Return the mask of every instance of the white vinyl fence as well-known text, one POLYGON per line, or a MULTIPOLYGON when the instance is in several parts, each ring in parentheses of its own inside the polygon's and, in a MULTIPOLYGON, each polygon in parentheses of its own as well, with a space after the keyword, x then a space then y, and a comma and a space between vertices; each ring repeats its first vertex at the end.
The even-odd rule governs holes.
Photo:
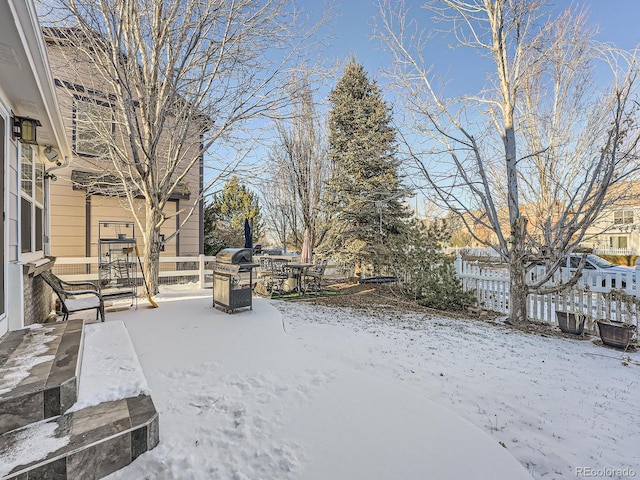
MULTIPOLYGON (((623 314, 610 311, 605 304, 603 294, 610 292, 613 285, 625 285, 624 291, 628 294, 640 299, 640 285, 632 279, 640 277, 640 266, 626 274, 619 274, 615 277, 590 276, 588 271, 583 271, 583 276, 572 289, 559 293, 544 295, 528 295, 527 313, 529 320, 557 325, 555 310, 566 311, 585 314, 591 321, 584 327, 595 334, 595 320, 623 314)), ((459 255, 455 262, 456 271, 465 290, 473 292, 480 306, 488 310, 506 314, 509 312, 509 276, 507 268, 484 268, 473 262, 464 261, 459 255)), ((544 272, 543 266, 529 272, 528 282, 532 282, 544 272)), ((559 272, 551 282, 568 281, 567 275, 562 280, 559 272)), ((631 322, 638 325, 638 320, 635 315, 631 322)), ((616 317, 609 320, 618 320, 616 317)))

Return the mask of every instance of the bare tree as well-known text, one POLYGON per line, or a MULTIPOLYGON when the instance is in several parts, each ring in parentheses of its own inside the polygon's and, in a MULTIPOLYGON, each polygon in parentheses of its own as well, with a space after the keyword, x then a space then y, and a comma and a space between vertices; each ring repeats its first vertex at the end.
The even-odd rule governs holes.
POLYGON ((269 162, 269 167, 266 176, 260 185, 260 189, 262 197, 263 214, 266 227, 274 237, 274 240, 286 250, 290 239, 295 236, 294 232, 298 230, 299 216, 293 200, 295 193, 292 189, 292 185, 288 180, 289 173, 284 166, 275 162, 269 162))
MULTIPOLYGON (((161 226, 169 219, 165 207, 171 195, 179 189, 205 156, 212 158, 213 147, 226 142, 226 153, 233 151, 233 138, 247 139, 241 129, 249 120, 274 114, 289 100, 284 88, 289 71, 297 65, 298 57, 316 31, 316 26, 301 25, 294 4, 286 0, 240 0, 232 2, 219 0, 48 0, 49 11, 44 23, 56 26, 49 30, 67 55, 67 68, 77 68, 82 84, 82 95, 89 94, 94 102, 106 102, 113 111, 114 129, 98 125, 95 131, 105 148, 98 161, 115 181, 116 193, 125 196, 142 234, 144 242, 144 268, 152 293, 157 292, 161 226), (138 197, 143 197, 144 209, 136 209, 138 197)), ((211 184, 234 169, 237 165, 228 159, 212 166, 211 184)), ((185 224, 200 203, 195 201, 188 210, 181 212, 181 225, 185 224)), ((71 85, 70 94, 79 95, 76 87, 71 85)), ((197 192, 199 200, 204 192, 197 192)))
POLYGON ((459 46, 477 50, 491 66, 485 86, 478 94, 448 99, 439 93, 435 77, 427 61, 429 32, 422 30, 403 2, 382 0, 376 33, 395 56, 395 69, 390 73, 403 95, 411 115, 409 125, 420 141, 405 143, 423 181, 444 208, 458 214, 478 242, 494 247, 508 264, 510 272, 510 319, 515 322, 526 321, 527 294, 552 292, 553 288, 545 285, 568 253, 578 245, 588 228, 607 205, 616 201, 621 189, 611 188, 636 177, 639 132, 637 122, 637 60, 634 54, 595 42, 583 13, 570 9, 553 18, 551 4, 545 0, 443 0, 426 3, 425 7, 455 38, 459 46), (548 273, 535 284, 526 285, 526 268, 539 258, 546 258, 549 264, 548 273), (610 86, 597 89, 595 69, 609 66, 610 86), (490 239, 476 235, 478 228, 495 232, 490 239))
POLYGON ((325 130, 323 123, 314 101, 310 71, 305 71, 300 75, 293 76, 290 80, 290 87, 292 103, 285 116, 275 121, 276 133, 270 154, 270 161, 276 165, 279 181, 285 183, 290 196, 284 199, 290 204, 291 232, 295 238, 295 245, 301 248, 304 231, 308 228, 312 246, 319 244, 326 231, 326 224, 323 220, 321 205, 325 184, 330 174, 331 168, 327 154, 325 130))

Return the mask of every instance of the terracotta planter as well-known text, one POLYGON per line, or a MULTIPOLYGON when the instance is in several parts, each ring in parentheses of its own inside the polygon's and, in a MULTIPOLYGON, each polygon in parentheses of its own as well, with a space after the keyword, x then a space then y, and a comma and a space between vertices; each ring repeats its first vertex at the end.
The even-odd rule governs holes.
POLYGON ((630 345, 636 326, 634 325, 628 325, 620 324, 598 321, 598 327, 601 339, 604 344, 618 348, 625 349, 630 345))
POLYGON ((585 315, 562 311, 556 311, 556 315, 559 327, 562 332, 580 335, 584 332, 585 319, 586 319, 585 315))

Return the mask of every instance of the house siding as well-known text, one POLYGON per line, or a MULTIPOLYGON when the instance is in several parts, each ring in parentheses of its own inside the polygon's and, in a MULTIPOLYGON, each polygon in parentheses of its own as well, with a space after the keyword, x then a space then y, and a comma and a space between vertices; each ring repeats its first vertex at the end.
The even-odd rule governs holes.
MULTIPOLYGON (((36 130, 38 146, 33 149, 38 157, 43 146, 50 146, 60 153, 61 164, 70 156, 51 74, 42 32, 36 16, 36 9, 32 0, 17 2, 0 2, 0 17, 3 27, 0 31, 0 44, 11 49, 12 55, 4 60, 0 73, 0 110, 5 124, 4 135, 3 183, 4 201, 3 245, 4 250, 3 269, 5 273, 4 294, 6 310, 4 318, 0 317, 0 336, 8 330, 14 330, 41 320, 44 311, 48 314, 51 296, 39 279, 30 278, 25 272, 29 262, 42 259, 45 252, 34 250, 26 254, 21 253, 21 230, 33 234, 33 228, 39 228, 39 222, 34 219, 27 225, 21 225, 20 205, 21 193, 21 182, 19 164, 20 143, 12 138, 12 117, 30 117, 40 122, 36 130)), ((42 229, 46 232, 49 209, 45 187, 42 198, 36 200, 42 209, 42 229)), ((43 157, 42 163, 48 169, 55 168, 55 164, 47 163, 43 157)), ((35 246, 39 249, 40 241, 44 239, 36 239, 35 246)))
MULTIPOLYGON (((74 190, 71 178, 72 171, 96 171, 95 165, 86 157, 74 155, 71 167, 56 171, 58 181, 51 185, 51 254, 58 257, 74 257, 97 256, 98 222, 108 220, 117 221, 135 221, 125 198, 121 199, 99 195, 91 195, 87 200, 87 192, 83 190, 74 190)), ((74 144, 74 95, 80 94, 67 88, 68 85, 83 86, 83 78, 87 78, 87 86, 96 91, 106 91, 106 89, 90 71, 87 62, 76 56, 73 68, 68 65, 69 48, 64 46, 49 44, 48 49, 60 105, 69 143, 74 144)), ((174 215, 178 206, 186 212, 196 203, 194 213, 181 230, 178 236, 167 242, 161 256, 197 255, 201 252, 200 232, 202 228, 201 209, 197 206, 201 188, 200 173, 200 163, 196 163, 188 173, 184 181, 190 191, 190 199, 182 199, 168 202, 164 213, 168 215, 174 215)), ((168 237, 176 231, 177 223, 186 213, 182 213, 178 219, 172 217, 165 222, 161 229, 161 233, 168 237)), ((140 249, 145 248, 139 225, 135 225, 136 235, 140 249)), ((191 149, 194 156, 199 152, 199 137, 191 149)), ((144 204, 141 198, 138 204, 141 209, 144 204)), ((116 133, 115 138, 123 138, 116 133)), ((138 216, 143 220, 144 214, 138 216)))

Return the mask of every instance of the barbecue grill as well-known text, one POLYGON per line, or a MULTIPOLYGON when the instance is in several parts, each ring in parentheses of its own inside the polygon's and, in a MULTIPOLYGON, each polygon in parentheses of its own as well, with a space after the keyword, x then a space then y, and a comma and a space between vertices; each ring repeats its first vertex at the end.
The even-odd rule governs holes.
POLYGON ((213 274, 213 307, 217 305, 223 307, 226 313, 230 313, 239 308, 248 307, 252 310, 252 287, 253 283, 252 272, 253 268, 260 265, 256 263, 252 263, 252 249, 248 248, 239 249, 231 248, 221 250, 216 256, 216 259, 212 266, 213 274), (248 285, 247 282, 247 272, 248 274, 248 285))

